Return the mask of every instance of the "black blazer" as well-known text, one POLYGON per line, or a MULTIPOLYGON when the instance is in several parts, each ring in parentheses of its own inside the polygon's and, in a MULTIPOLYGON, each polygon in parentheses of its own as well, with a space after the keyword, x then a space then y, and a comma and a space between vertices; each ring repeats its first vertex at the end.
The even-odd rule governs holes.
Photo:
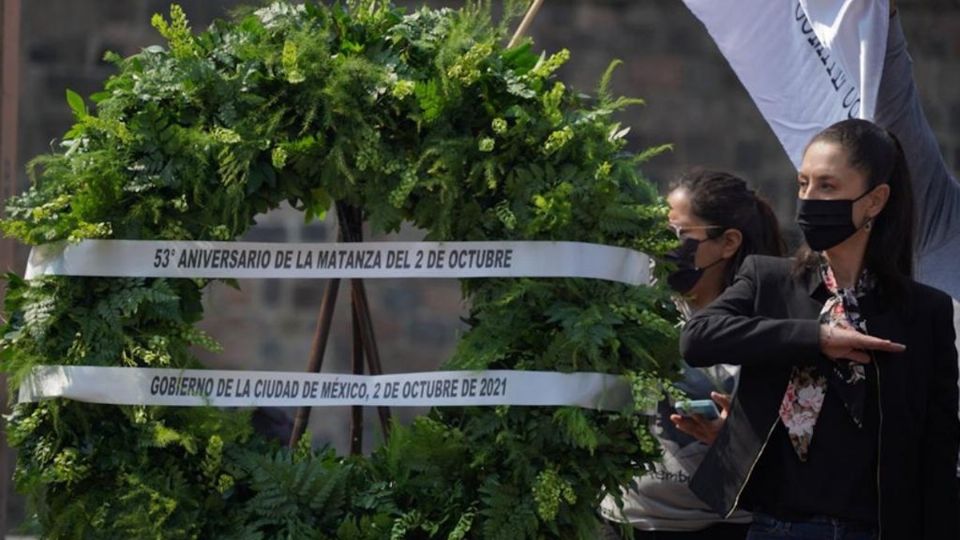
MULTIPOLYGON (((882 415, 878 456, 880 533, 883 538, 958 538, 957 460, 960 429, 958 418, 958 369, 950 298, 940 291, 911 281, 908 288, 908 306, 892 306, 868 295, 860 303, 870 334, 907 345, 904 354, 880 353, 873 355, 879 372, 879 399, 882 415)), ((733 511, 768 438, 779 419, 778 410, 793 366, 824 362, 819 346, 819 314, 825 289, 816 270, 797 275, 791 259, 756 256, 746 258, 735 281, 716 301, 693 316, 683 329, 680 348, 686 361, 695 367, 723 363, 741 365, 740 381, 729 418, 690 484, 693 491, 722 516, 733 511)))

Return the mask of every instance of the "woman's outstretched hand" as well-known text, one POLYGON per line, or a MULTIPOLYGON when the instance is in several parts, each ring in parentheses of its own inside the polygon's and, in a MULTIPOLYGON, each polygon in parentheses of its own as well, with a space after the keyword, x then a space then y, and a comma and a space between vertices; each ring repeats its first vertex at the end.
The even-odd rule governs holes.
POLYGON ((719 418, 708 420, 700 415, 685 416, 677 414, 670 415, 670 419, 677 429, 687 434, 708 445, 713 443, 717 437, 729 413, 731 401, 731 396, 727 394, 723 394, 716 392, 711 392, 711 397, 721 409, 719 418))
POLYGON ((820 326, 820 348, 824 355, 833 360, 842 359, 864 364, 871 361, 870 351, 878 351, 899 353, 906 349, 905 345, 888 340, 860 333, 855 330, 830 326, 825 324, 820 326))

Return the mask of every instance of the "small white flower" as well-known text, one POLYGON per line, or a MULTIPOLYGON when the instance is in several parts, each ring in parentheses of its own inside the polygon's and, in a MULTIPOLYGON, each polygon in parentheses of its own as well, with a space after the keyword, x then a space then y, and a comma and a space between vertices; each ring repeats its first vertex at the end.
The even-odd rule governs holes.
POLYGON ((822 387, 818 386, 806 386, 808 387, 801 388, 797 394, 797 401, 800 406, 806 409, 819 408, 824 399, 824 391, 822 387))

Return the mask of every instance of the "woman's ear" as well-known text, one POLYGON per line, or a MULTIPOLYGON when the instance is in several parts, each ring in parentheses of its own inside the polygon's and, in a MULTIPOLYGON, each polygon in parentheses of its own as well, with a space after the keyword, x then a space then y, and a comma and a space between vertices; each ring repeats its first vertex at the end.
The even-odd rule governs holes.
POLYGON ((870 219, 876 218, 880 213, 888 202, 890 195, 890 186, 887 184, 881 184, 871 191, 866 198, 866 202, 865 215, 870 219))
POLYGON ((731 228, 725 230, 721 238, 722 240, 722 258, 729 259, 734 257, 740 248, 743 242, 743 236, 740 230, 731 228))

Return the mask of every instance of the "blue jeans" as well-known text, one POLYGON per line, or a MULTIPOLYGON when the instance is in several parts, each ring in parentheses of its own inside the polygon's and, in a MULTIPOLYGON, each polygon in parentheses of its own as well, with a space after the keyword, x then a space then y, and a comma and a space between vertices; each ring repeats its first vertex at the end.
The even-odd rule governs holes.
POLYGON ((773 540, 784 539, 807 540, 876 540, 878 536, 877 528, 839 519, 824 517, 816 517, 803 521, 782 521, 768 515, 755 513, 746 540, 773 540))

